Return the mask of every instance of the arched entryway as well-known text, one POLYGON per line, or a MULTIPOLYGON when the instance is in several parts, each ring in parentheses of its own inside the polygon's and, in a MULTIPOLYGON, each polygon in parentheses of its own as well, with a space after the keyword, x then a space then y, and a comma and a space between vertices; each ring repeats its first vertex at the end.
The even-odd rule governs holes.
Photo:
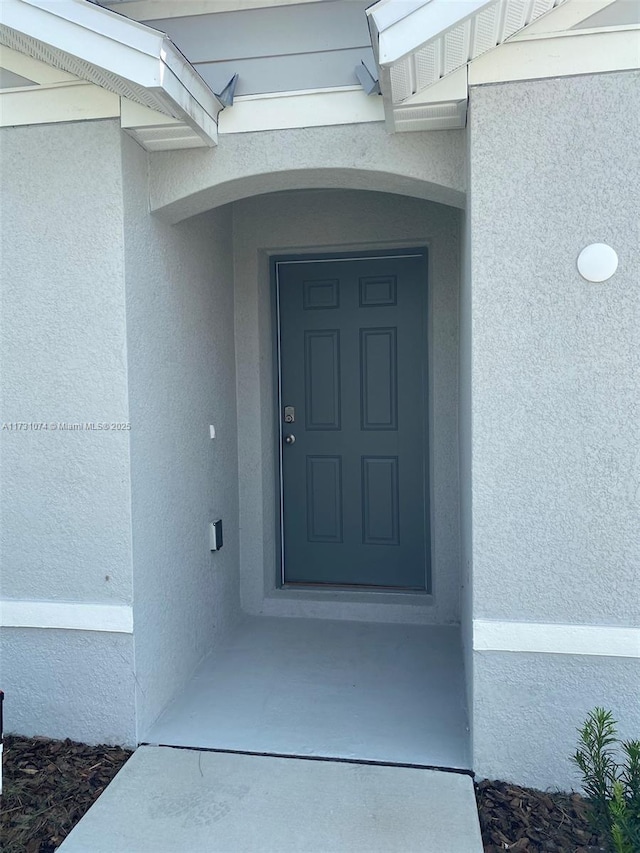
POLYGON ((240 611, 212 641, 211 654, 155 724, 140 733, 143 741, 245 751, 360 759, 468 768, 470 764, 460 629, 460 557, 457 416, 458 372, 458 295, 460 275, 461 212, 458 206, 440 203, 443 198, 460 201, 458 190, 378 169, 347 169, 339 164, 330 168, 250 173, 197 189, 193 181, 185 196, 160 205, 159 172, 152 176, 152 194, 161 220, 180 220, 179 230, 207 221, 204 204, 229 211, 234 319, 236 389, 232 401, 237 413, 238 505, 238 578, 240 611), (309 259, 414 252, 426 253, 424 342, 428 357, 425 421, 428 425, 427 467, 431 574, 429 588, 412 590, 282 585, 280 572, 281 526, 279 499, 277 324, 272 281, 272 260, 284 256, 309 259))

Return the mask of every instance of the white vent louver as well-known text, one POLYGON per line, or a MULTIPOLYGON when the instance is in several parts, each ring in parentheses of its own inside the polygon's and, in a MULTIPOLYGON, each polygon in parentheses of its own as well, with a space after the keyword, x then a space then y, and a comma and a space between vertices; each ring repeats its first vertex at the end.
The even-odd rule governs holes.
POLYGON ((456 24, 396 62, 390 67, 391 97, 393 104, 401 104, 406 100, 477 57, 500 44, 519 30, 564 1, 560 0, 498 0, 469 19, 456 24))
POLYGON ((457 125, 462 118, 463 121, 466 111, 466 104, 446 103, 403 108, 396 116, 395 124, 398 131, 404 131, 417 129, 421 130, 441 127, 445 124, 457 125))

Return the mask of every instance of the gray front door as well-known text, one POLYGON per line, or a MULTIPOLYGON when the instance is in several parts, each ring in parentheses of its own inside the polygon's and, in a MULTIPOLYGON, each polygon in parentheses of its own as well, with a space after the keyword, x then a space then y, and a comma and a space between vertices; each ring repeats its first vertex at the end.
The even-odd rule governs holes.
POLYGON ((428 586, 428 543, 426 421, 426 256, 421 252, 379 257, 277 261, 275 265, 277 312, 279 323, 279 415, 280 419, 283 583, 350 585, 425 590, 428 586))

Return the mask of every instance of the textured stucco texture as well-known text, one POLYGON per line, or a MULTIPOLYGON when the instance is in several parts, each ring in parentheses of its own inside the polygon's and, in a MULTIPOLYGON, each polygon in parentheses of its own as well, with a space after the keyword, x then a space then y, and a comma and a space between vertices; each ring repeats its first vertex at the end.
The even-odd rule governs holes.
POLYGON ((459 558, 457 444, 457 378, 459 255, 459 210, 402 196, 373 192, 315 190, 261 196, 234 204, 234 225, 238 391, 241 510, 242 605, 251 613, 357 619, 369 618, 393 621, 422 621, 442 624, 459 622, 459 558), (275 561, 277 516, 275 507, 273 327, 268 257, 272 254, 396 248, 403 245, 427 245, 429 253, 428 339, 429 351, 431 500, 432 504, 433 603, 419 614, 415 607, 393 612, 393 606, 374 613, 357 603, 331 601, 323 607, 315 601, 286 601, 281 592, 268 602, 264 599, 274 587, 277 574, 275 561))
MULTIPOLYGON (((460 523, 460 613, 461 635, 467 692, 466 698, 468 710, 473 708, 473 597, 472 574, 473 549, 472 532, 472 485, 471 481, 472 453, 471 409, 472 403, 471 370, 472 347, 471 332, 472 321, 471 306, 471 234, 469 209, 462 214, 461 267, 459 302, 459 389, 458 412, 458 438, 460 499, 459 503, 460 523)), ((473 718, 469 715, 470 729, 473 734, 473 718)))
POLYGON ((9 598, 128 603, 132 597, 129 492, 129 431, 53 430, 52 425, 89 422, 128 423, 120 130, 115 122, 93 122, 40 127, 7 128, 1 131, 2 206, 4 213, 1 232, 2 300, 2 422, 46 424, 48 428, 1 430, 2 464, 1 596, 9 598))
POLYGON ((132 423, 131 458, 134 576, 134 613, 138 727, 140 738, 239 612, 238 490, 231 211, 220 209, 171 227, 148 215, 146 153, 123 134, 123 164, 129 390, 132 423), (208 523, 219 518, 223 520, 224 548, 213 555, 209 548, 208 523), (216 438, 210 439, 209 426, 215 426, 216 438))
POLYGON ((5 598, 79 604, 133 604, 135 636, 35 628, 7 629, 3 638, 2 671, 10 731, 135 743, 238 614, 238 503, 231 212, 224 208, 172 228, 148 215, 147 155, 115 123, 107 121, 4 130, 2 140, 3 190, 13 213, 3 221, 2 246, 4 323, 2 420, 8 422, 120 422, 132 425, 126 431, 50 430, 2 431, 3 522, 1 592, 5 598), (223 518, 225 545, 215 556, 209 550, 208 523, 223 518), (216 440, 210 440, 209 425, 216 426, 216 440))
POLYGON ((464 129, 437 132, 389 134, 382 123, 371 123, 223 135, 215 149, 156 153, 150 157, 150 208, 167 221, 175 222, 208 209, 251 196, 277 191, 304 189, 339 189, 374 190, 422 198, 463 208, 466 183, 464 129))
MULTIPOLYGON (((639 379, 640 270, 638 152, 639 74, 628 73, 534 81, 474 88, 470 97, 470 215, 462 293, 462 467, 473 491, 462 493, 464 575, 473 561, 473 617, 512 621, 640 626, 640 385, 639 379), (609 243, 619 255, 619 269, 609 281, 596 285, 581 278, 575 264, 581 249, 594 242, 609 243)), ((575 742, 575 729, 594 705, 610 707, 628 736, 639 731, 640 663, 633 659, 485 652, 473 654, 473 767, 478 773, 538 786, 569 786, 572 781, 568 759, 575 742)))
POLYGON ((133 641, 132 635, 84 631, 4 628, 0 630, 2 688, 5 692, 4 721, 5 732, 16 732, 26 736, 39 735, 55 738, 68 738, 87 743, 114 743, 136 746, 133 641))
POLYGON ((610 709, 618 723, 619 736, 624 739, 637 738, 640 730, 640 659, 627 658, 498 652, 474 652, 474 770, 482 778, 497 778, 543 789, 550 787, 563 790, 579 789, 581 776, 570 760, 577 746, 577 728, 582 725, 589 711, 598 706, 610 709))
POLYGON ((473 522, 474 617, 516 620, 640 626, 640 339, 638 127, 640 108, 640 74, 620 73, 473 88, 470 107, 472 252, 473 522), (575 264, 581 249, 594 242, 609 243, 619 255, 619 268, 611 280, 597 285, 581 279, 575 264))

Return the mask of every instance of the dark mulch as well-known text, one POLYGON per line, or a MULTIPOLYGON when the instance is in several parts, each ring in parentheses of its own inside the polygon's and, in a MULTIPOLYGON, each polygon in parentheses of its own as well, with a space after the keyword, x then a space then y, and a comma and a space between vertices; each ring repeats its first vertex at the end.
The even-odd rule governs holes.
POLYGON ((25 738, 10 736, 5 738, 2 806, 0 816, 0 835, 3 853, 52 853, 59 845, 124 764, 131 753, 119 747, 104 746, 94 747, 66 740, 59 741, 42 738, 25 738))
POLYGON ((579 794, 547 793, 497 781, 482 781, 476 785, 476 795, 485 853, 497 853, 508 850, 514 853, 598 853, 606 848, 598 845, 598 839, 592 834, 587 817, 588 809, 586 801, 579 794))
MULTIPOLYGON (((92 747, 70 741, 57 741, 41 738, 6 737, 5 742, 4 765, 4 790, 0 823, 3 853, 52 853, 125 763, 131 752, 118 747, 104 746, 92 747)), ((517 853, 599 853, 602 849, 589 831, 585 801, 576 794, 545 793, 500 782, 484 781, 475 786, 485 853, 517 853)))

